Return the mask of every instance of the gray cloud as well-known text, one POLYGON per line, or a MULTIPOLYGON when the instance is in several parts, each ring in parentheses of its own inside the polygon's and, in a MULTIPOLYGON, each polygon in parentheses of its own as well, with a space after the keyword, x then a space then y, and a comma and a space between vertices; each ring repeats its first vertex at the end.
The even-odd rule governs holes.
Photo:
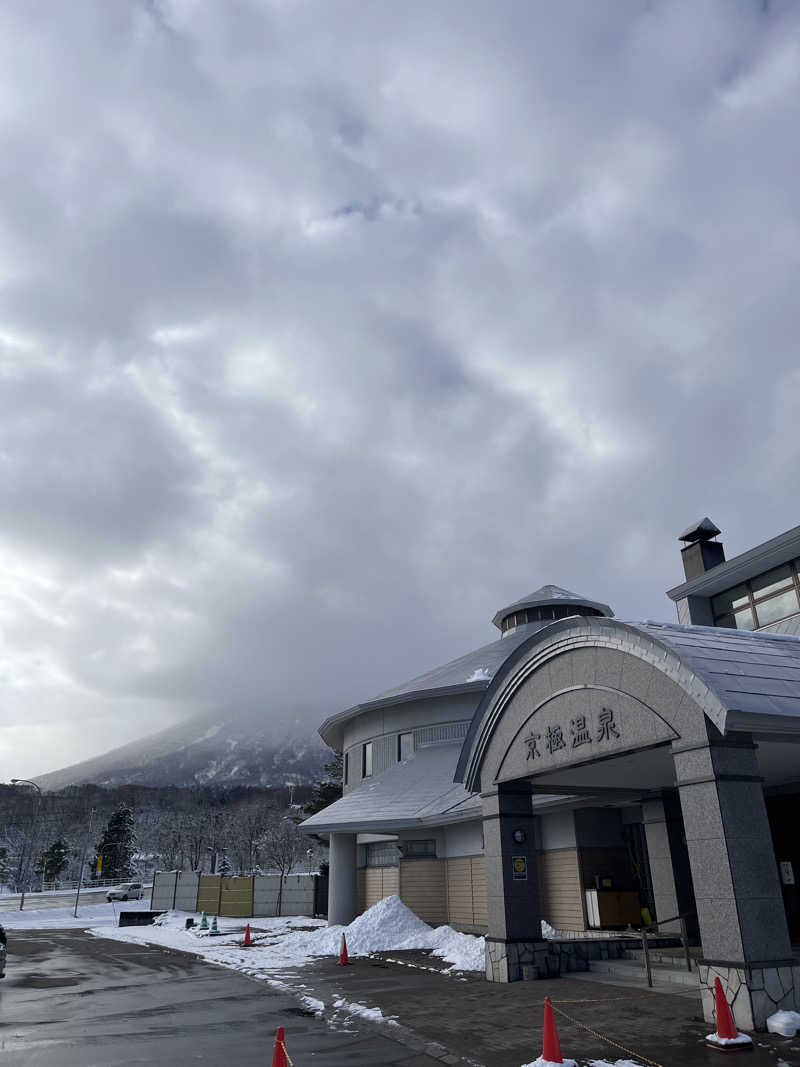
POLYGON ((698 515, 712 514, 733 553, 797 523, 797 327, 800 16, 795 5, 738 0, 564 4, 544 10, 523 2, 438 4, 291 1, 4 4, 0 12, 0 505, 0 554, 5 592, 0 607, 0 777, 45 771, 209 708, 273 717, 291 710, 314 720, 489 639, 494 609, 549 580, 611 603, 622 617, 673 617, 663 591, 681 577, 675 534, 698 515))

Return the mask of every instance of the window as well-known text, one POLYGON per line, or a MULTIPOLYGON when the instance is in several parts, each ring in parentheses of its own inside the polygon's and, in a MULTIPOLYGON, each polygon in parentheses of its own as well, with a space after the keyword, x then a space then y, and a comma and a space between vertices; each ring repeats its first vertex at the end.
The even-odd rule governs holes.
POLYGON ((346 752, 344 755, 343 770, 343 784, 345 785, 349 784, 349 753, 346 752))
POLYGON ((408 759, 413 755, 414 749, 414 737, 412 732, 398 734, 398 761, 401 762, 408 759))
POLYGON ((362 749, 362 778, 370 777, 373 773, 373 741, 365 742, 362 749))
POLYGON ((763 626, 769 623, 796 613, 798 609, 798 601, 796 591, 792 587, 789 591, 783 592, 764 601, 756 601, 756 611, 758 618, 759 626, 763 626))
POLYGON ((787 564, 773 569, 712 598, 711 602, 715 625, 724 627, 751 630, 798 613, 800 606, 798 595, 797 561, 793 564, 787 564))
POLYGON ((435 858, 436 854, 435 840, 432 839, 428 840, 407 840, 404 844, 404 850, 406 858, 435 858))

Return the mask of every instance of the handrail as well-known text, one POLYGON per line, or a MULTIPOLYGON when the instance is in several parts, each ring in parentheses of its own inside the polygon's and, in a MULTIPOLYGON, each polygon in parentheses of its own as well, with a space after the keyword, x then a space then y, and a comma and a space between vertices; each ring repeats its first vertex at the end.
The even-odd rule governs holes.
POLYGON ((687 969, 691 974, 691 958, 689 952, 686 919, 696 913, 689 911, 665 920, 659 920, 641 928, 641 936, 645 970, 649 988, 653 986, 652 972, 649 951, 648 932, 664 925, 677 921, 680 925, 680 939, 683 949, 687 969))

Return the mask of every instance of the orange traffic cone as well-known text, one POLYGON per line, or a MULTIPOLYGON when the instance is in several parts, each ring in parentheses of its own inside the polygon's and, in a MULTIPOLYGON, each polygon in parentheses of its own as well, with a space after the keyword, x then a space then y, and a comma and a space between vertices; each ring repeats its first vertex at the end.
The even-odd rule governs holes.
POLYGON ((246 926, 245 934, 243 943, 243 947, 250 947, 252 942, 251 941, 251 930, 249 922, 246 926))
POLYGON ((277 1030, 272 1063, 272 1067, 288 1067, 288 1059, 285 1046, 285 1036, 284 1027, 280 1026, 277 1030))
POLYGON ((719 977, 715 978, 716 1034, 706 1035, 706 1042, 709 1047, 719 1051, 729 1052, 749 1050, 753 1048, 752 1040, 748 1035, 740 1033, 737 1029, 719 977))
POLYGON ((340 952, 337 965, 350 965, 348 954, 345 934, 343 932, 341 937, 340 952))
POLYGON ((544 1010, 544 1023, 543 1046, 541 1059, 548 1063, 563 1064, 563 1059, 554 1019, 554 1015, 550 997, 546 995, 544 1010))

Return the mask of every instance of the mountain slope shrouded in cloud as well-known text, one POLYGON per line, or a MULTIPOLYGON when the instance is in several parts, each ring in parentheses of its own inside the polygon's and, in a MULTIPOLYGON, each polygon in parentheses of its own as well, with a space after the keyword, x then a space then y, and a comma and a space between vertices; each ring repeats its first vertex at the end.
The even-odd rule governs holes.
POLYGON ((187 787, 197 785, 232 786, 283 786, 288 783, 308 784, 318 777, 330 752, 315 733, 299 725, 278 731, 266 723, 261 725, 236 718, 226 719, 219 715, 212 718, 194 718, 84 762, 37 777, 37 781, 46 791, 87 783, 105 786, 138 785, 187 787))

